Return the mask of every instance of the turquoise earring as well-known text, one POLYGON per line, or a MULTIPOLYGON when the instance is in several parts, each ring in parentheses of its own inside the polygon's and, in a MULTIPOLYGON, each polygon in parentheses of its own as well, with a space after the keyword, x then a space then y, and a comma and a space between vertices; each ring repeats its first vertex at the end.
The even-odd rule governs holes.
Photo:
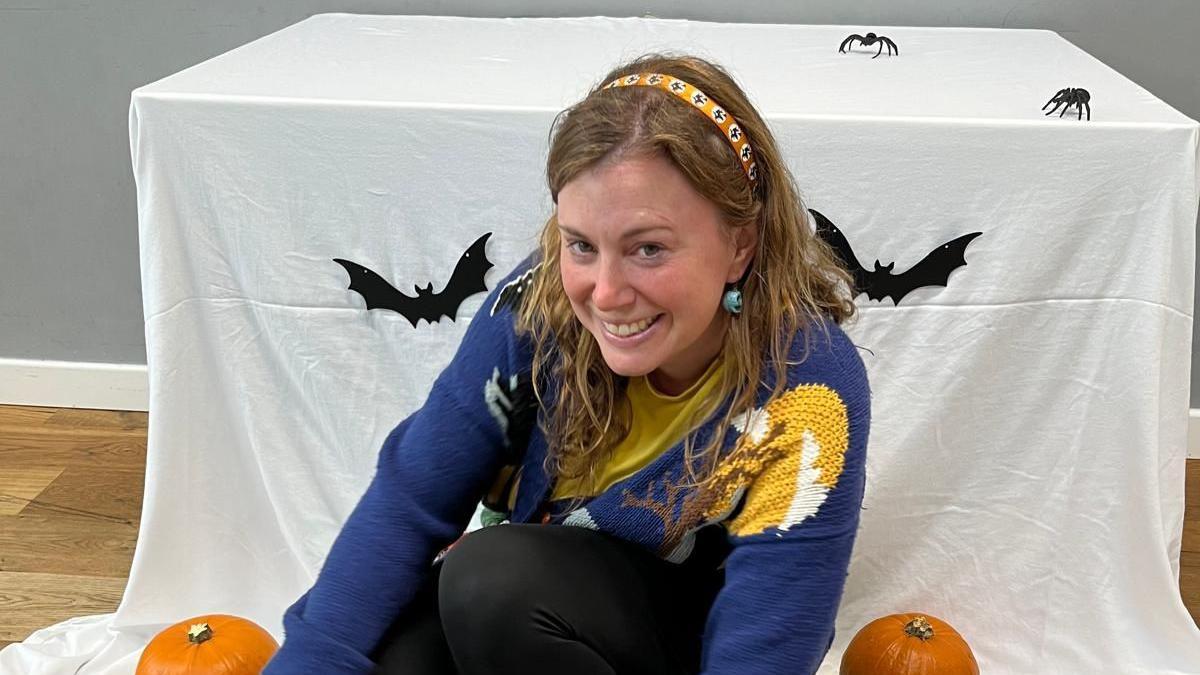
POLYGON ((733 288, 726 291, 723 297, 723 307, 732 314, 739 314, 742 309, 742 294, 739 289, 733 288))

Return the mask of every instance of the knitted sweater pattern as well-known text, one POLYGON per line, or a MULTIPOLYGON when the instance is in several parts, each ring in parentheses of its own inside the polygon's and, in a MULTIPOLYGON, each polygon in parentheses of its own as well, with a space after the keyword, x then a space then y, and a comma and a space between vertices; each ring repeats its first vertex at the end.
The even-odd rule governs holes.
MULTIPOLYGON (((513 509, 483 500, 512 522, 543 522, 596 529, 639 544, 669 562, 682 563, 692 555, 701 534, 718 531, 728 551, 724 558, 725 579, 705 622, 701 668, 703 674, 815 673, 831 645, 865 489, 865 463, 870 420, 870 393, 865 368, 854 345, 838 325, 826 320, 827 338, 817 325, 792 337, 783 393, 772 397, 774 366, 767 359, 755 407, 736 416, 723 442, 716 470, 703 489, 677 486, 687 481, 682 440, 638 471, 565 515, 549 497, 552 485, 543 468, 548 445, 541 426, 544 410, 533 402, 530 374, 532 344, 514 329, 514 313, 541 266, 534 252, 497 283, 472 321, 450 364, 438 376, 424 405, 393 428, 381 447, 375 476, 335 540, 315 584, 284 612, 285 642, 263 673, 369 673, 375 667, 368 655, 415 594, 437 553, 461 536, 483 494, 496 494, 496 476, 521 477, 513 509)), ((693 435, 693 448, 705 448, 730 405, 729 398, 693 435)), ((554 403, 552 386, 543 395, 547 409, 554 403)))

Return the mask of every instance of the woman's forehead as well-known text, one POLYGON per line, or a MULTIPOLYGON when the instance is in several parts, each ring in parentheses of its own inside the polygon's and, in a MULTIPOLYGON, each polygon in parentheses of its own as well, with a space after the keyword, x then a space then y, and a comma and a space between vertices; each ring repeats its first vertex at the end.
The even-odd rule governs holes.
POLYGON ((557 224, 561 230, 579 236, 593 236, 606 235, 624 238, 647 234, 680 233, 703 222, 715 221, 718 215, 714 206, 702 200, 695 201, 688 195, 656 194, 644 192, 638 194, 622 193, 594 193, 590 195, 560 195, 556 216, 557 224))
POLYGON ((598 226, 592 225, 585 225, 578 227, 560 221, 558 223, 559 229, 575 236, 585 237, 597 229, 606 234, 614 234, 623 239, 627 239, 648 234, 674 233, 677 229, 674 224, 666 221, 649 224, 643 224, 631 223, 627 225, 622 225, 618 223, 603 223, 598 226))

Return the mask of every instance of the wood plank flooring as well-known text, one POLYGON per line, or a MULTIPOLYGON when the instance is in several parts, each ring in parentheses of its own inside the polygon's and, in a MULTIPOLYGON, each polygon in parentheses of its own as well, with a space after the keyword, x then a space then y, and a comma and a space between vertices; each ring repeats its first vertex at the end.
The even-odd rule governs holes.
MULTIPOLYGON (((0 406, 0 647, 25 639, 32 631, 76 616, 114 612, 122 595, 136 543, 145 471, 147 413, 15 406, 0 406)), ((1181 595, 1194 620, 1200 625, 1200 460, 1187 461, 1186 507, 1181 559, 1181 595)))
POLYGON ((0 646, 25 639, 33 631, 75 616, 114 612, 124 591, 137 537, 145 470, 147 413, 15 406, 0 406, 0 646))

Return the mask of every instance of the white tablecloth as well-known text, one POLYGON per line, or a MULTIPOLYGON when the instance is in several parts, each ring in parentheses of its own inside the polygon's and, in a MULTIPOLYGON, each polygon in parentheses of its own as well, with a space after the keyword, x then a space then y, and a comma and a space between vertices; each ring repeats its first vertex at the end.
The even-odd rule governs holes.
POLYGON ((487 232, 488 288, 534 247, 536 233, 552 207, 543 179, 547 134, 554 117, 619 61, 651 49, 677 49, 712 58, 733 74, 770 122, 808 203, 840 227, 865 267, 894 262, 899 274, 946 241, 980 231, 946 285, 918 288, 899 302, 858 297, 863 317, 847 330, 864 351, 874 395, 865 510, 831 649, 820 673, 834 673, 846 644, 863 624, 891 612, 924 611, 950 622, 968 641, 985 673, 1200 673, 1200 634, 1179 598, 1178 571, 1183 514, 1197 188, 1198 125, 1051 31, 729 24, 643 19, 485 19, 328 14, 317 16, 132 92, 130 148, 136 181, 151 404, 146 489, 139 541, 123 602, 114 614, 78 618, 43 630, 0 653, 0 672, 20 675, 131 673, 144 642, 166 625, 204 612, 252 618, 282 639, 282 610, 311 585, 329 546, 373 474, 377 450, 392 427, 421 403, 485 295, 462 300, 457 321, 414 325, 393 310, 368 310, 334 257, 368 266, 400 289, 442 287, 462 252, 487 232), (1068 85, 1091 91, 1092 121, 1043 115, 1042 105, 1068 85), (901 54, 872 59, 876 48, 836 51, 845 35, 870 30, 890 36, 901 54))

